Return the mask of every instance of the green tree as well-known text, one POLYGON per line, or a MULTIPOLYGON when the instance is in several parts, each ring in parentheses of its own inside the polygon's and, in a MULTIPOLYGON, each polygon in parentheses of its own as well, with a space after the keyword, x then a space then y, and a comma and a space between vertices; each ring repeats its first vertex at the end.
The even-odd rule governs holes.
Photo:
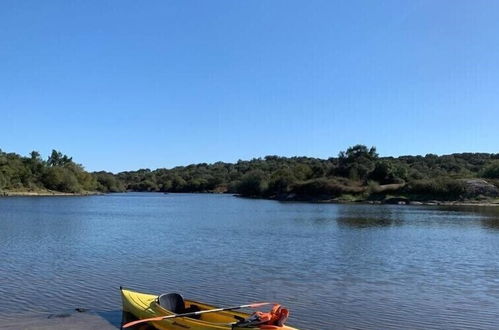
POLYGON ((63 166, 67 164, 72 162, 72 158, 65 155, 58 151, 54 150, 52 150, 52 152, 47 161, 50 167, 51 166, 63 166))
POLYGON ((376 181, 382 184, 399 183, 404 182, 407 178, 407 168, 400 164, 398 164, 392 160, 378 160, 375 164, 373 171, 369 175, 369 179, 376 181))
POLYGON ((483 177, 488 178, 495 179, 499 179, 499 160, 495 160, 486 165, 481 174, 483 177))
POLYGON ((313 174, 311 167, 306 164, 300 164, 300 163, 294 166, 293 165, 292 171, 293 175, 297 180, 301 180, 302 181, 307 180, 311 178, 313 174))
POLYGON ((289 192, 290 186, 294 184, 298 180, 294 176, 292 171, 287 168, 283 168, 272 173, 269 181, 268 188, 268 192, 271 194, 277 194, 277 195, 289 192))
POLYGON ((389 183, 393 181, 394 174, 393 173, 393 166, 390 162, 383 160, 376 162, 374 170, 370 173, 369 178, 382 184, 389 183))
POLYGON ((185 180, 179 175, 174 175, 172 179, 172 190, 178 192, 183 192, 187 184, 186 180, 185 180))
POLYGON ((123 185, 120 180, 116 179, 118 178, 112 174, 107 172, 102 171, 100 172, 94 173, 94 175, 97 181, 99 186, 99 190, 103 192, 121 192, 125 190, 123 185))
POLYGON ((238 193, 243 196, 259 196, 263 195, 267 188, 268 184, 266 179, 265 174, 262 170, 254 170, 244 174, 237 188, 238 193))
POLYGON ((340 152, 338 158, 339 164, 337 168, 337 173, 341 176, 347 177, 353 180, 366 180, 369 174, 374 168, 375 162, 378 158, 378 155, 374 146, 369 149, 363 145, 356 145, 348 148, 345 152, 340 152))
POLYGON ((36 151, 32 151, 30 154, 30 159, 34 162, 39 162, 41 163, 42 161, 40 153, 36 151))
POLYGON ((43 177, 43 182, 46 188, 53 190, 62 192, 75 193, 81 192, 82 190, 81 186, 80 186, 76 177, 73 172, 66 168, 62 167, 49 167, 43 177))
POLYGON ((2 189, 6 187, 7 183, 7 179, 6 179, 4 174, 1 171, 0 174, 0 189, 2 189))

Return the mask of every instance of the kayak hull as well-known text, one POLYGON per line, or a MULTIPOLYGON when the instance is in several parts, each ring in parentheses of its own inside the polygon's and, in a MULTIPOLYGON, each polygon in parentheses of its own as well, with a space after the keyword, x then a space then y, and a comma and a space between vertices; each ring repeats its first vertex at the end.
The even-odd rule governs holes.
MULTIPOLYGON (((234 311, 221 311, 223 312, 208 313, 200 315, 200 319, 189 318, 187 317, 173 318, 154 322, 150 322, 154 327, 161 330, 184 329, 198 330, 221 329, 233 329, 248 330, 253 328, 246 328, 232 327, 231 323, 237 322, 235 316, 246 318, 251 314, 234 311)), ((122 288, 121 293, 124 311, 130 313, 139 319, 143 319, 164 316, 173 315, 173 313, 161 307, 157 302, 158 295, 142 293, 127 289, 122 288)), ((191 305, 195 305, 203 310, 214 309, 218 307, 186 299, 185 304, 188 309, 191 305)), ((276 329, 285 330, 299 330, 295 328, 286 326, 276 328, 276 329)))

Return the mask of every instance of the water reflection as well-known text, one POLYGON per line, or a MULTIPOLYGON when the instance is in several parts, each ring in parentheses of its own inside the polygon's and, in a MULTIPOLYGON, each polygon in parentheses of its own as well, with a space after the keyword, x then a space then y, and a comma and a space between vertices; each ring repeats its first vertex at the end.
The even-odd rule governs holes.
POLYGON ((465 213, 472 214, 480 219, 480 223, 482 227, 486 229, 499 230, 499 206, 488 206, 484 207, 476 206, 444 206, 439 209, 449 212, 461 213, 465 213))
POLYGON ((494 218, 490 217, 492 218, 485 218, 481 219, 481 222, 484 228, 489 229, 499 230, 499 216, 498 218, 494 218))
POLYGON ((340 225, 357 228, 381 227, 395 226, 396 225, 398 226, 404 224, 400 219, 386 218, 379 218, 357 217, 340 217, 335 221, 340 225))
POLYGON ((368 205, 348 205, 348 206, 340 208, 336 219, 337 223, 341 226, 346 226, 356 228, 384 227, 395 226, 403 225, 402 217, 403 211, 400 207, 394 206, 378 205, 374 206, 368 205))

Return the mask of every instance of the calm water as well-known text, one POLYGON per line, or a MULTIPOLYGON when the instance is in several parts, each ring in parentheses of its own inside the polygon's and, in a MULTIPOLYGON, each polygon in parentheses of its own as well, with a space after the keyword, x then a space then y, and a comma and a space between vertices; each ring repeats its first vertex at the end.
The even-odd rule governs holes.
POLYGON ((288 306, 293 314, 289 322, 304 329, 443 329, 497 329, 499 306, 499 208, 453 208, 390 206, 305 204, 242 199, 224 195, 178 194, 118 194, 92 197, 0 198, 0 320, 19 317, 24 314, 44 315, 83 307, 106 313, 120 310, 119 285, 155 293, 178 291, 188 297, 221 305, 229 305, 265 300, 278 301, 288 306))

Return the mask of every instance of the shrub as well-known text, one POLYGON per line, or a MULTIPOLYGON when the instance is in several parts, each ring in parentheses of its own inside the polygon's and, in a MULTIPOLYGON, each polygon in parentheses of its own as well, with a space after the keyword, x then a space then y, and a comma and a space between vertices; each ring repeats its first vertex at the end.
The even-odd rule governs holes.
POLYGON ((287 193, 292 185, 297 181, 292 172, 288 169, 281 169, 272 173, 268 186, 268 194, 278 194, 287 193))
POLYGON ((481 172, 482 177, 494 179, 499 179, 499 160, 494 160, 483 169, 482 174, 481 172))
POLYGON ((237 187, 237 191, 240 195, 245 196, 261 196, 266 190, 268 186, 268 182, 266 181, 264 172, 260 170, 254 170, 247 173, 242 177, 240 182, 237 187))
POLYGON ((66 168, 62 167, 49 167, 46 171, 43 177, 43 182, 45 187, 49 189, 64 192, 70 192, 72 193, 81 192, 82 190, 81 186, 80 186, 76 177, 73 172, 66 168))
POLYGON ((300 183, 296 184, 292 187, 291 191, 297 195, 306 197, 307 196, 337 196, 343 194, 353 194, 365 192, 366 188, 365 187, 353 186, 349 186, 341 183, 334 179, 319 178, 310 180, 300 183))
POLYGON ((407 192, 412 194, 419 195, 425 195, 429 197, 444 199, 454 199, 460 197, 464 195, 466 191, 465 184, 461 181, 453 179, 447 178, 438 178, 434 180, 417 180, 409 183, 406 187, 407 192))

